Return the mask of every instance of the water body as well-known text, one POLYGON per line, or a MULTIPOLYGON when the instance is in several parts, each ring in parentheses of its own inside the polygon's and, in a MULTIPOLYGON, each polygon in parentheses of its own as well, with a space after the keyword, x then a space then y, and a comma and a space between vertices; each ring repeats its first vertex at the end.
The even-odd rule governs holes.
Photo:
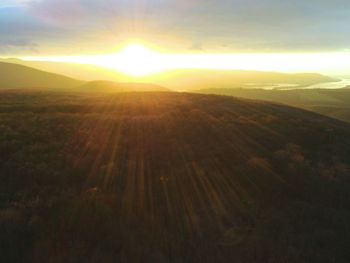
POLYGON ((244 85, 247 88, 254 89, 276 90, 282 89, 280 90, 289 89, 294 89, 300 86, 298 84, 286 83, 279 83, 269 84, 263 83, 265 84, 253 83, 248 83, 244 85))
MULTIPOLYGON (((267 90, 284 90, 305 89, 339 89, 344 88, 348 86, 350 86, 350 79, 342 79, 341 81, 333 82, 321 83, 308 86, 304 87, 300 87, 299 85, 295 84, 284 83, 267 85, 263 84, 259 86, 258 84, 254 84, 254 88, 261 88, 267 90)), ((251 89, 253 86, 251 83, 249 86, 251 89)))
POLYGON ((306 87, 304 88, 306 89, 338 89, 343 88, 349 86, 350 86, 350 79, 343 79, 340 81, 336 82, 322 83, 313 85, 306 87))

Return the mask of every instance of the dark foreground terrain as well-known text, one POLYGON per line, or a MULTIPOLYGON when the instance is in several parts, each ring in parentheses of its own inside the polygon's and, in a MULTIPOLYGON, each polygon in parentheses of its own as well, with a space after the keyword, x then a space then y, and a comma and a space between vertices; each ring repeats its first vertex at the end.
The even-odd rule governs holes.
POLYGON ((350 87, 337 89, 304 89, 280 90, 266 90, 259 88, 250 89, 242 88, 230 88, 224 89, 221 88, 205 89, 194 91, 203 94, 212 94, 230 96, 252 99, 269 101, 288 105, 309 110, 341 120, 350 122, 350 87))
POLYGON ((87 95, 40 92, 2 91, 0 97, 0 262, 269 262, 283 263, 322 262, 350 262, 350 126, 342 122, 294 108, 268 103, 219 96, 170 93, 129 93, 113 95, 87 95))

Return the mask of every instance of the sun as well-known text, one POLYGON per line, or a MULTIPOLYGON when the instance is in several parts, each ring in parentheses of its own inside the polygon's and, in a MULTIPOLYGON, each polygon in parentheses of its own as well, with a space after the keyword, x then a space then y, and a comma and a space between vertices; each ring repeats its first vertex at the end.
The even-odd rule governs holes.
POLYGON ((110 62, 111 66, 116 69, 129 75, 139 77, 153 74, 164 70, 162 59, 162 55, 141 44, 133 43, 125 47, 120 51, 113 56, 113 61, 110 62))

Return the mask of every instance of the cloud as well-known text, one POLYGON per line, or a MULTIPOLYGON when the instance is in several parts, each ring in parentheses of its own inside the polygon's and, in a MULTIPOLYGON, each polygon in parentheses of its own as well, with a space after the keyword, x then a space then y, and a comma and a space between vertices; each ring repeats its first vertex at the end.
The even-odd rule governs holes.
POLYGON ((53 45, 72 48, 76 47, 76 41, 80 41, 79 49, 83 46, 93 49, 95 45, 106 46, 113 45, 117 39, 127 38, 133 36, 143 38, 150 42, 166 39, 174 39, 174 42, 183 43, 182 48, 186 49, 193 48, 199 51, 201 47, 205 47, 205 51, 222 49, 226 52, 267 52, 286 51, 291 52, 308 51, 337 51, 350 49, 350 0, 297 0, 291 1, 269 0, 134 0, 4 0, 0 4, 0 34, 4 40, 30 39, 35 43, 39 43, 41 52, 47 46, 53 45))
POLYGON ((33 1, 28 4, 28 10, 34 15, 42 19, 46 22, 58 24, 70 24, 76 22, 84 22, 90 18, 92 19, 96 16, 93 15, 94 12, 93 9, 88 8, 84 5, 85 1, 73 0, 47 0, 45 1, 33 1))
POLYGON ((21 39, 17 39, 19 40, 0 40, 0 52, 3 54, 11 54, 15 52, 22 51, 29 51, 35 53, 37 53, 38 52, 39 44, 36 43, 31 41, 32 40, 21 39))
POLYGON ((204 50, 203 45, 202 43, 198 42, 194 42, 189 48, 189 50, 200 51, 204 50))
POLYGON ((23 6, 30 2, 32 0, 2 0, 0 3, 0 8, 4 8, 13 7, 23 6))
POLYGON ((340 0, 329 1, 327 0, 311 0, 307 1, 299 0, 290 1, 270 0, 261 1, 255 0, 223 0, 219 1, 207 1, 198 7, 192 15, 181 20, 181 26, 191 25, 192 29, 190 33, 193 37, 210 46, 214 46, 217 42, 231 47, 231 50, 258 52, 263 51, 319 51, 342 50, 350 46, 350 27, 346 26, 350 23, 350 1, 340 0))

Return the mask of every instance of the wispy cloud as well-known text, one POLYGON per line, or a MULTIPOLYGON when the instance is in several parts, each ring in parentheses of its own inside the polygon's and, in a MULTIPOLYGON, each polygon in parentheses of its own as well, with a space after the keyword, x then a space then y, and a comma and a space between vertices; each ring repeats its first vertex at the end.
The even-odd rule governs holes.
POLYGON ((0 3, 0 8, 2 8, 17 7, 24 6, 32 1, 33 0, 2 0, 0 3))
POLYGON ((11 54, 15 52, 22 51, 29 51, 35 53, 37 53, 38 52, 39 44, 36 43, 31 41, 32 40, 21 39, 17 39, 19 40, 0 40, 0 52, 4 54, 11 54))
POLYGON ((164 0, 51 0, 2 0, 0 4, 0 20, 0 33, 3 39, 8 40, 31 39, 36 43, 40 43, 40 50, 54 42, 57 46, 70 45, 73 50, 76 42, 80 40, 80 50, 83 45, 92 49, 97 46, 111 46, 118 39, 127 38, 133 36, 143 38, 150 42, 166 39, 176 39, 172 42, 183 43, 181 48, 194 49, 199 51, 222 50, 230 52, 326 51, 340 51, 350 48, 350 0, 297 0, 291 1, 269 0, 164 0))

